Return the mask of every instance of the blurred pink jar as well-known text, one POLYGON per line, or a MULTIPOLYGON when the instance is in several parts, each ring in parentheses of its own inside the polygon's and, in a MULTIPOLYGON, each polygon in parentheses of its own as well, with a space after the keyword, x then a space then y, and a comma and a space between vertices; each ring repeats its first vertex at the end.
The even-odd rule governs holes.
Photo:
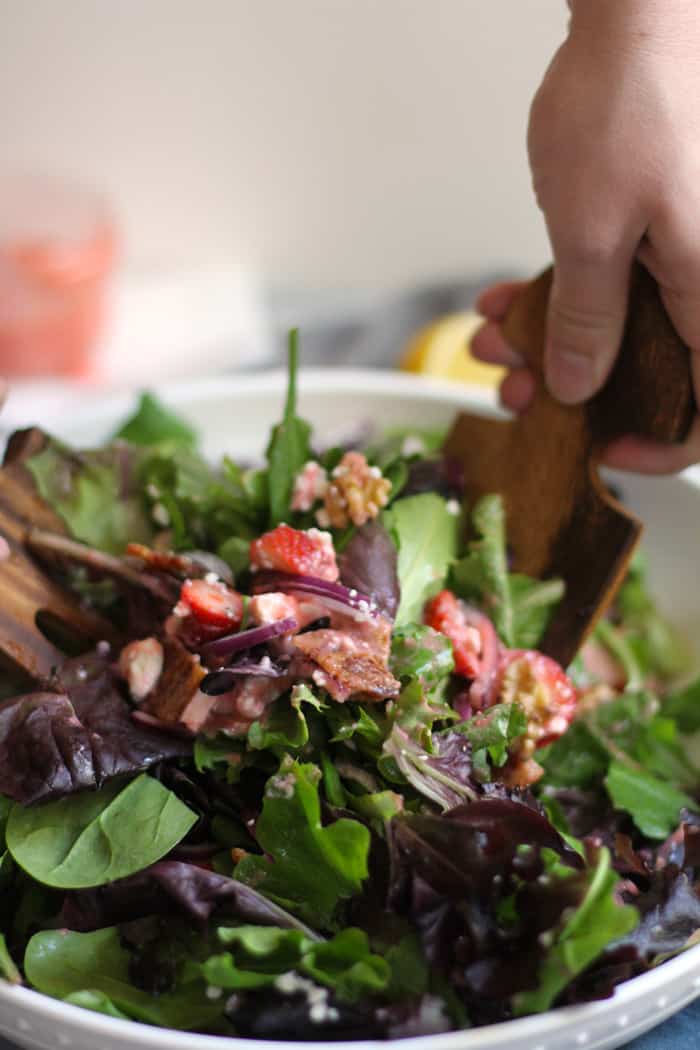
POLYGON ((108 280, 116 258, 116 230, 106 205, 98 195, 63 181, 36 177, 0 178, 0 376, 84 375, 89 373, 105 317, 108 280))

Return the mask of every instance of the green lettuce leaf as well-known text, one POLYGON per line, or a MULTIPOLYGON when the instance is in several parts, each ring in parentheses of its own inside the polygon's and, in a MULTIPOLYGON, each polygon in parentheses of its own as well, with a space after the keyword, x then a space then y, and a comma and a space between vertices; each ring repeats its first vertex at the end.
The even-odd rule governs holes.
POLYGON ((397 500, 382 516, 383 523, 394 539, 398 550, 398 573, 401 592, 400 603, 395 622, 397 626, 420 621, 426 601, 443 587, 451 564, 456 556, 458 547, 459 517, 449 511, 446 500, 434 493, 425 493, 397 500))
POLYGON ((235 877, 263 893, 316 926, 331 928, 339 903, 358 894, 368 873, 369 830, 358 821, 342 818, 326 827, 322 825, 318 792, 321 770, 314 765, 298 763, 287 757, 281 764, 279 772, 267 781, 262 812, 256 824, 256 837, 260 846, 271 859, 262 856, 248 855, 240 861, 235 870, 235 877))
POLYGON ((483 779, 491 779, 489 765, 500 767, 507 763, 509 746, 524 734, 527 727, 527 718, 521 707, 515 702, 495 705, 465 722, 456 724, 451 730, 464 735, 472 746, 472 757, 475 769, 483 779))
MULTIPOLYGON (((532 991, 521 993, 514 998, 515 1015, 543 1012, 550 1008, 567 984, 590 965, 611 942, 630 932, 639 923, 639 914, 634 907, 619 904, 614 897, 619 877, 611 867, 609 851, 600 849, 596 866, 587 870, 588 886, 583 901, 559 931, 551 931, 553 943, 540 970, 537 988, 532 991)), ((569 874, 567 878, 578 878, 569 874)))
POLYGON ((135 445, 148 446, 169 442, 179 445, 192 446, 196 444, 196 434, 191 426, 164 405, 150 392, 142 392, 136 412, 124 422, 114 436, 135 445))
POLYGON ((290 750, 298 751, 309 742, 309 730, 306 717, 302 709, 302 704, 307 704, 317 711, 321 711, 325 707, 305 684, 295 684, 289 696, 283 696, 272 704, 264 722, 257 721, 250 726, 247 738, 247 746, 253 750, 269 749, 283 754, 290 750))
POLYGON ((26 464, 32 475, 40 494, 63 519, 71 535, 82 542, 110 553, 121 554, 129 542, 150 543, 155 527, 146 512, 140 490, 135 479, 137 459, 122 447, 110 446, 98 451, 75 452, 52 438, 41 452, 27 460, 26 464))
POLYGON ((415 623, 406 623, 393 632, 389 664, 392 674, 403 681, 416 677, 427 691, 435 690, 446 683, 454 668, 452 644, 446 636, 424 625, 415 623))
POLYGON ((472 526, 475 537, 469 544, 468 553, 453 566, 451 577, 452 587, 459 596, 480 606, 491 618, 501 639, 510 647, 523 648, 535 648, 545 631, 553 611, 563 594, 563 585, 560 580, 536 581, 522 574, 508 572, 505 514, 501 495, 491 494, 481 498, 474 507, 472 514, 472 526))
POLYGON ((304 956, 300 969, 317 982, 333 989, 341 1000, 353 1002, 365 995, 382 993, 387 987, 391 978, 391 966, 384 958, 371 952, 366 931, 355 928, 348 928, 341 931, 330 941, 314 944, 304 956))
POLYGON ((628 812, 641 832, 652 839, 664 839, 679 825, 681 808, 698 809, 697 804, 688 796, 667 783, 641 769, 636 769, 618 761, 611 763, 605 782, 606 788, 615 807, 628 812))

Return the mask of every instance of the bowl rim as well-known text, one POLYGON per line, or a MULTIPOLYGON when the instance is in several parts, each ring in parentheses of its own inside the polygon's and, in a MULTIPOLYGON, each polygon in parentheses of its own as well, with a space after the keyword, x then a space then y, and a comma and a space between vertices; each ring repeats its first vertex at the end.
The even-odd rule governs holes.
MULTIPOLYGON (((700 943, 654 969, 617 985, 612 998, 560 1008, 473 1029, 463 1029, 437 1035, 407 1037, 399 1040, 364 1040, 351 1043, 261 1040, 180 1031, 104 1015, 27 988, 0 980, 0 1006, 19 1008, 53 1022, 129 1044, 163 1050, 253 1050, 278 1050, 297 1045, 332 1050, 344 1045, 363 1050, 394 1046, 412 1050, 485 1050, 509 1037, 528 1047, 536 1044, 530 1041, 573 1033, 577 1025, 588 1024, 635 1003, 645 1002, 661 989, 668 993, 679 980, 693 978, 681 996, 664 995, 657 1000, 658 1016, 648 1027, 680 1009, 700 993, 700 943)), ((495 392, 484 387, 377 369, 315 369, 300 369, 299 386, 301 396, 327 393, 331 396, 370 393, 372 397, 395 396, 435 402, 454 408, 472 408, 490 415, 502 415, 495 392)), ((276 369, 261 372, 237 373, 162 384, 156 391, 166 404, 177 407, 229 394, 234 398, 252 394, 278 396, 286 389, 287 371, 276 369)), ((99 402, 79 407, 68 424, 56 428, 66 435, 88 427, 110 428, 135 402, 134 391, 99 396, 99 402)), ((678 476, 678 481, 700 489, 700 468, 692 468, 678 476)), ((9 1039, 27 1032, 18 1025, 16 1033, 6 1031, 9 1039)), ((623 1031, 624 1012, 617 1021, 623 1031)))

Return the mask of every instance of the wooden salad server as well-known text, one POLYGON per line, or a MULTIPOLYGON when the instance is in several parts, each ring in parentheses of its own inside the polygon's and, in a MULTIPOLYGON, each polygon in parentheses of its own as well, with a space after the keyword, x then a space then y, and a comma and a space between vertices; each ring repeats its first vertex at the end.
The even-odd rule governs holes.
POLYGON ((567 667, 597 620, 610 604, 623 578, 643 528, 641 521, 615 499, 597 473, 602 450, 613 439, 631 433, 671 443, 685 440, 695 413, 689 353, 670 322, 653 278, 639 265, 633 274, 627 321, 619 357, 605 388, 587 404, 564 407, 549 394, 542 379, 547 304, 553 275, 551 268, 527 285, 514 302, 502 328, 509 344, 521 354, 538 379, 533 404, 517 419, 503 421, 461 414, 445 442, 445 452, 462 462, 465 472, 467 506, 486 493, 499 492, 504 496, 513 569, 537 578, 562 577, 567 590, 549 625, 540 648, 567 667))
POLYGON ((53 670, 65 661, 65 653, 41 630, 41 624, 50 636, 63 635, 82 642, 84 647, 103 639, 111 641, 116 637, 114 627, 101 616, 82 607, 74 595, 54 582, 28 553, 26 540, 30 529, 41 528, 54 533, 65 533, 65 524, 38 494, 23 460, 40 451, 46 437, 35 429, 17 433, 9 443, 0 475, 0 536, 6 541, 5 556, 0 562, 0 659, 34 679, 49 680, 53 670))

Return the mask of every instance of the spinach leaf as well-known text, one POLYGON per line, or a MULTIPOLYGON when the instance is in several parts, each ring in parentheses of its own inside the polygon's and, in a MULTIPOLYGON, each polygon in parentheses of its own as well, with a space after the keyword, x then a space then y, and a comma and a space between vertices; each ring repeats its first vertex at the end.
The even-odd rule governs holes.
POLYGON ((14 860, 37 881, 49 886, 66 889, 99 886, 141 870, 163 857, 183 838, 196 821, 197 816, 157 780, 142 774, 125 787, 114 781, 95 792, 76 795, 35 807, 13 806, 7 826, 7 843, 14 860))
POLYGON ((421 620, 425 602, 443 587, 450 566, 457 554, 459 525, 459 518, 451 512, 445 500, 434 493, 424 493, 396 501, 382 516, 382 522, 393 537, 398 549, 398 573, 401 595, 396 621, 397 626, 421 620))
POLYGON ((681 808, 697 809, 697 805, 691 798, 660 779, 649 774, 641 769, 637 770, 618 761, 612 762, 604 782, 615 808, 629 812, 640 831, 651 839, 664 839, 678 826, 681 808))
POLYGON ((77 933, 64 930, 39 932, 33 936, 27 946, 24 963, 27 979, 34 988, 56 998, 70 998, 94 1009, 97 1003, 102 1010, 109 1004, 130 1018, 164 1027, 189 1030, 207 1026, 221 1016, 222 1005, 207 999, 203 980, 184 982, 173 991, 156 997, 132 985, 129 976, 130 953, 121 946, 118 931, 113 926, 90 933, 77 933))
POLYGON ((586 969, 610 943, 634 929, 639 920, 639 914, 634 907, 619 904, 615 898, 615 890, 620 877, 611 867, 609 851, 600 849, 597 864, 588 871, 588 888, 582 903, 554 936, 554 941, 540 969, 537 989, 517 995, 514 1003, 516 1015, 541 1012, 549 1009, 559 994, 574 977, 586 969))
POLYGON ((459 596, 480 605, 492 619, 499 635, 509 647, 535 648, 544 633, 554 608, 563 595, 563 584, 560 580, 538 581, 520 573, 509 573, 506 540, 505 514, 501 495, 491 494, 483 497, 476 504, 472 513, 472 526, 475 537, 469 544, 467 554, 454 565, 451 575, 451 585, 459 596))
POLYGON ((583 720, 575 720, 564 735, 548 746, 537 751, 537 761, 546 770, 542 784, 556 787, 592 789, 601 785, 608 768, 610 760, 609 753, 583 720))
POLYGON ((194 446, 196 442, 196 434, 190 425, 166 407, 152 394, 146 391, 141 394, 138 407, 129 419, 124 422, 113 437, 124 440, 136 445, 147 446, 154 445, 166 441, 179 445, 194 446))
POLYGON ((318 788, 321 772, 315 765, 297 763, 286 757, 278 773, 267 781, 262 812, 256 824, 256 839, 269 857, 246 855, 235 868, 235 877, 258 890, 315 925, 331 927, 339 902, 358 894, 368 873, 369 830, 358 821, 342 818, 326 827, 322 826, 318 788))
POLYGON ((311 426, 296 415, 296 391, 298 359, 298 329, 292 329, 289 334, 288 362, 289 374, 287 398, 282 422, 273 429, 267 449, 270 527, 274 527, 289 518, 291 499, 295 478, 306 462, 311 458, 310 440, 311 426))
POLYGON ((111 553, 122 554, 128 542, 150 543, 155 528, 146 513, 135 476, 138 457, 124 447, 112 446, 96 451, 76 452, 54 440, 50 440, 42 451, 26 461, 40 494, 64 520, 71 535, 80 541, 111 553))

